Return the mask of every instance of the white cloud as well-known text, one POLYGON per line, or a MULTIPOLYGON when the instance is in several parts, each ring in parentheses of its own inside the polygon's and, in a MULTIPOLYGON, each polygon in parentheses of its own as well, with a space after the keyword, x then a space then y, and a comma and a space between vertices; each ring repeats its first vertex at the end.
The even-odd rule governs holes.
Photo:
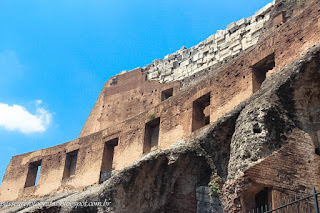
POLYGON ((42 100, 36 100, 35 102, 37 106, 41 104, 42 104, 42 100))
MULTIPOLYGON (((44 109, 38 106, 35 114, 30 113, 25 107, 18 105, 13 105, 11 106, 7 104, 0 103, 0 126, 10 131, 19 131, 23 133, 27 134, 46 131, 47 127, 51 123, 52 117, 51 113, 44 109)), ((37 100, 36 103, 41 105, 42 101, 41 100, 37 100)))

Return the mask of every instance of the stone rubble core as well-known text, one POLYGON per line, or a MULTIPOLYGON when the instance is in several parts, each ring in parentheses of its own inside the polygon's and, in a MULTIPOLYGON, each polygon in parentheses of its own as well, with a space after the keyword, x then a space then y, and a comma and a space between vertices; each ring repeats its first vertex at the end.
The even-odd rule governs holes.
POLYGON ((0 190, 0 212, 171 212, 246 212, 254 208, 270 204, 273 208, 279 205, 279 200, 295 193, 308 194, 314 185, 319 192, 320 184, 320 107, 320 1, 316 0, 276 0, 271 8, 269 20, 264 26, 257 43, 237 56, 221 64, 215 64, 181 80, 164 83, 157 80, 149 80, 145 69, 139 68, 113 77, 106 82, 78 138, 74 140, 57 146, 15 156, 11 160, 6 170, 0 190), (49 206, 1 206, 3 201, 62 202, 49 206), (108 202, 103 206, 65 206, 71 202, 108 202), (40 177, 36 183, 37 173, 40 177))
POLYGON ((144 67, 148 80, 159 80, 163 83, 166 83, 183 79, 220 62, 223 62, 230 57, 234 57, 238 55, 243 51, 251 47, 257 43, 263 29, 270 18, 271 10, 275 2, 273 1, 258 11, 252 16, 248 18, 244 18, 227 26, 227 29, 223 30, 218 30, 216 34, 211 35, 210 37, 189 49, 183 47, 175 53, 165 56, 163 61, 162 59, 154 60, 151 64, 144 67))

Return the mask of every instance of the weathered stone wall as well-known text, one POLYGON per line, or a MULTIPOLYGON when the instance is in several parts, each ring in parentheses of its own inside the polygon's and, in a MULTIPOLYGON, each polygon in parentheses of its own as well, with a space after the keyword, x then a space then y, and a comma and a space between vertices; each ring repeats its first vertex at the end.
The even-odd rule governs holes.
MULTIPOLYGON (((57 212, 181 212, 223 212, 240 212, 245 212, 255 207, 255 194, 266 187, 271 189, 271 199, 274 205, 279 205, 277 199, 292 192, 309 192, 312 186, 320 187, 319 174, 319 156, 315 152, 315 145, 307 130, 298 121, 310 119, 305 114, 309 109, 298 107, 301 101, 301 97, 310 94, 309 99, 305 100, 312 106, 319 105, 320 101, 318 94, 320 87, 319 82, 315 81, 313 87, 309 87, 309 79, 312 75, 317 79, 320 75, 320 43, 301 58, 265 81, 261 89, 253 96, 222 117, 210 127, 203 129, 187 139, 164 151, 151 153, 139 161, 116 174, 102 184, 93 186, 82 192, 48 196, 38 199, 38 201, 79 202, 106 202, 106 206, 64 206, 58 204, 52 207, 25 207, 2 208, 1 212, 15 212, 21 210, 25 212, 41 212, 51 210, 57 212), (210 179, 222 186, 222 195, 210 198, 208 184, 210 179), (231 160, 244 153, 249 153, 259 159, 245 162, 231 160), (246 113, 250 112, 273 113, 265 119, 258 117, 254 119, 246 113), (258 133, 262 137, 241 143, 236 136, 241 134, 253 138, 258 133), (263 124, 261 133, 254 132, 256 123, 263 124), (226 180, 227 175, 233 176, 237 172, 243 173, 232 180, 226 180), (290 111, 287 107, 287 103, 293 103, 295 111, 290 111), (261 103, 270 103, 265 108, 255 109, 261 103), (280 117, 273 112, 282 112, 286 116, 280 117), (249 126, 248 131, 243 131, 240 126, 249 126), (257 143, 259 147, 248 147, 251 143, 257 143), (293 96, 285 88, 292 88, 293 96), (224 162, 224 155, 231 157, 224 162), (267 156, 262 153, 261 149, 265 149, 267 156), (279 136, 281 141, 273 140, 279 136), (280 101, 287 96, 286 102, 280 101), (232 167, 236 163, 241 167, 232 167), (280 127, 275 122, 283 123, 280 127), (248 146, 239 147, 240 143, 248 146), (233 152, 236 148, 240 152, 233 152), (288 130, 283 132, 283 128, 288 130)), ((320 125, 316 123, 314 128, 319 129, 320 125)), ((317 112, 314 116, 319 116, 317 112)))
POLYGON ((14 156, 6 170, 1 189, 0 199, 3 200, 27 199, 33 197, 43 196, 50 193, 62 191, 70 189, 79 189, 89 185, 99 183, 99 175, 102 159, 102 152, 104 144, 101 137, 101 133, 97 133, 86 137, 80 138, 64 144, 34 152, 28 153, 22 155, 14 156), (63 179, 63 175, 66 159, 66 154, 75 150, 79 150, 77 159, 75 175, 67 179, 63 179), (41 167, 40 174, 37 186, 25 187, 29 164, 36 161, 41 161, 41 167))
MULTIPOLYGON (((282 72, 282 68, 298 58, 309 48, 319 42, 320 29, 319 14, 319 2, 310 0, 301 11, 295 12, 294 16, 287 20, 277 20, 276 25, 272 25, 265 29, 263 37, 253 48, 249 48, 240 55, 219 68, 213 65, 199 72, 193 77, 189 77, 180 82, 163 83, 148 80, 144 71, 139 69, 113 77, 105 85, 78 139, 71 142, 54 147, 30 153, 13 157, 7 169, 0 191, 0 200, 9 200, 29 198, 71 189, 79 189, 99 182, 103 153, 105 142, 118 137, 120 142, 114 149, 113 163, 112 167, 115 173, 144 157, 148 153, 143 153, 144 148, 145 124, 150 121, 149 114, 160 118, 160 128, 158 146, 156 151, 168 149, 176 142, 189 137, 203 130, 192 131, 193 113, 193 102, 204 95, 210 92, 209 122, 212 126, 221 117, 232 110, 248 98, 258 96, 253 94, 253 66, 271 55, 274 55, 275 68, 267 73, 267 80, 282 72), (79 149, 76 176, 65 181, 61 181, 67 152, 79 149), (43 169, 40 175, 38 187, 24 188, 29 163, 42 160, 43 169), (161 92, 173 87, 173 96, 167 100, 161 101, 161 92), (185 83, 193 79, 193 83, 185 83)), ((233 180, 241 176, 241 172, 247 169, 261 158, 269 155, 280 146, 283 135, 276 135, 272 126, 263 126, 266 117, 273 116, 268 99, 264 99, 253 104, 252 108, 242 111, 242 115, 239 119, 239 126, 236 126, 237 113, 225 125, 215 125, 216 130, 207 139, 211 143, 200 143, 202 149, 215 156, 210 159, 215 166, 211 169, 224 182, 233 180), (279 146, 271 146, 270 150, 265 150, 267 136, 279 140, 279 146), (252 134, 253 128, 250 124, 255 120, 257 125, 253 127, 261 134, 252 134), (249 153, 253 149, 258 151, 255 153, 249 153), (244 138, 243 133, 249 133, 244 138), (268 112, 263 111, 268 108, 268 112)), ((317 93, 294 88, 302 94, 298 97, 309 97, 308 101, 296 101, 301 127, 305 131, 310 130, 313 138, 318 134, 317 106, 310 104, 317 93), (304 119, 308 114, 313 118, 313 123, 304 119)), ((290 102, 283 96, 283 108, 275 111, 282 116, 277 116, 274 125, 282 124, 286 127, 290 124, 291 115, 284 112, 290 112, 290 102)), ((317 79, 309 76, 310 88, 317 87, 317 79)), ((191 197, 193 208, 196 204, 195 191, 191 197)), ((280 94, 291 94, 286 91, 280 94)), ((199 187, 196 183, 192 187, 199 187)))
POLYGON ((106 82, 92 111, 79 136, 82 137, 102 130, 113 126, 116 124, 123 122, 132 118, 145 111, 153 108, 161 103, 161 92, 169 88, 173 88, 173 93, 175 96, 178 92, 180 87, 180 82, 175 82, 168 84, 161 84, 157 81, 147 81, 146 77, 141 68, 139 68, 122 75, 116 76, 106 82))

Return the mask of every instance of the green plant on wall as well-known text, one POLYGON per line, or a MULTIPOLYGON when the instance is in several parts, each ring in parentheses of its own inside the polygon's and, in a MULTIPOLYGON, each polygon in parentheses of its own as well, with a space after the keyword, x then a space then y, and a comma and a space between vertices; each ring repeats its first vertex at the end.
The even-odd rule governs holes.
POLYGON ((221 189, 219 184, 218 183, 214 181, 210 181, 208 185, 209 187, 209 195, 211 196, 215 196, 215 197, 219 196, 220 192, 221 194, 221 189))
POLYGON ((154 120, 155 118, 155 114, 149 114, 148 117, 149 120, 154 120))

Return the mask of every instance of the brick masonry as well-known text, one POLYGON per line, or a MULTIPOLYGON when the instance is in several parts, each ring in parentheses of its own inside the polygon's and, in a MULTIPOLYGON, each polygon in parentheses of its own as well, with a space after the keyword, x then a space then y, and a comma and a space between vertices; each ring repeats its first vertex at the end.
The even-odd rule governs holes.
MULTIPOLYGON (((252 67, 260 61, 273 54, 275 66, 265 77, 270 78, 274 74, 281 72, 282 68, 298 58, 311 47, 319 42, 319 1, 309 0, 304 7, 296 9, 291 17, 285 16, 281 13, 271 16, 278 7, 277 4, 271 4, 265 7, 252 18, 242 20, 236 24, 231 24, 224 33, 220 32, 211 38, 212 44, 207 40, 189 55, 189 60, 202 61, 206 44, 211 45, 209 52, 214 50, 214 44, 218 45, 216 38, 225 37, 225 42, 242 29, 255 26, 263 26, 259 38, 252 47, 242 46, 243 52, 223 64, 211 64, 204 65, 191 76, 177 74, 177 79, 169 79, 171 75, 156 78, 150 77, 152 66, 141 68, 115 76, 106 82, 78 138, 72 141, 53 147, 13 157, 7 168, 0 191, 0 201, 28 199, 70 190, 82 190, 91 185, 99 183, 102 176, 103 159, 106 143, 118 137, 119 141, 114 148, 112 159, 112 175, 150 155, 143 152, 145 140, 145 128, 151 117, 160 118, 159 142, 154 152, 168 149, 177 142, 190 137, 204 128, 192 132, 193 114, 193 103, 205 95, 210 93, 210 104, 206 112, 209 116, 208 124, 212 125, 220 118, 253 95, 253 78, 252 67), (29 167, 32 163, 41 161, 41 169, 39 181, 37 186, 25 187, 29 167), (75 175, 65 179, 64 176, 67 154, 78 150, 75 175), (172 88, 173 96, 162 101, 162 92, 172 88), (160 82, 168 76, 168 83, 160 82), (279 18, 279 14, 286 19, 279 18), (249 26, 247 20, 251 20, 249 26), (179 77, 184 80, 178 81, 179 77), (275 21, 274 17, 278 17, 275 21)), ((242 160, 234 167, 247 168, 246 160, 242 160)), ((231 42, 225 44, 227 50, 234 51, 231 42)), ((234 172, 231 180, 239 178, 241 174, 234 172)), ((180 60, 168 56, 165 60, 180 60)))

